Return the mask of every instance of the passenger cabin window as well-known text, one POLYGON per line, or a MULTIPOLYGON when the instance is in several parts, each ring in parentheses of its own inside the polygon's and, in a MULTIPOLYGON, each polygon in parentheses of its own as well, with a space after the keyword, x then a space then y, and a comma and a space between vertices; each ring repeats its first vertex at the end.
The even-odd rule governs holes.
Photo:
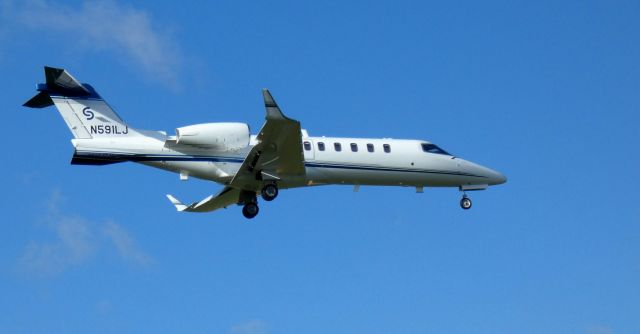
POLYGON ((306 151, 310 151, 311 150, 311 146, 310 142, 306 141, 302 144, 304 144, 304 148, 306 151))
POLYGON ((374 152, 374 145, 370 143, 369 143, 365 146, 367 146, 367 151, 370 152, 374 152))
POLYGON ((438 154, 446 155, 450 155, 449 153, 443 150, 434 144, 423 143, 421 144, 423 152, 438 154))
POLYGON ((322 142, 318 142, 318 150, 321 151, 325 151, 325 144, 322 142))
POLYGON ((352 143, 350 144, 351 150, 352 152, 356 152, 358 151, 358 147, 356 143, 352 143))
POLYGON ((334 147, 335 151, 340 152, 341 150, 341 144, 339 143, 334 143, 334 147))
POLYGON ((385 153, 389 153, 391 152, 391 148, 389 144, 383 144, 383 148, 385 153))

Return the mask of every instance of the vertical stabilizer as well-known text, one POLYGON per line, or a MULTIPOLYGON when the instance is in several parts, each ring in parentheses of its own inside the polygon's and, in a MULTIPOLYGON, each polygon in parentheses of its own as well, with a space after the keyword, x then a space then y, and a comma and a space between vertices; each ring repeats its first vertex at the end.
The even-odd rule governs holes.
POLYGON ((64 69, 45 67, 45 73, 46 83, 37 85, 38 94, 24 104, 24 106, 34 108, 43 108, 48 106, 55 105, 64 120, 75 138, 84 139, 120 136, 139 136, 138 132, 128 126, 119 116, 99 95, 89 84, 82 84, 64 69))

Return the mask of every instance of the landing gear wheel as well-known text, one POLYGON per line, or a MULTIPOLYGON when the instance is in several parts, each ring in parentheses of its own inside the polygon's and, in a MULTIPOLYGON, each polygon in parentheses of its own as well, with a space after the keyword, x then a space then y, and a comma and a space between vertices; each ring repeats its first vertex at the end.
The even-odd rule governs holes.
POLYGON ((262 189, 261 194, 262 198, 266 201, 271 201, 275 199, 278 195, 278 189, 276 185, 274 184, 266 184, 262 189))
POLYGON ((252 202, 245 204, 242 210, 243 216, 249 219, 250 219, 254 218, 259 212, 259 208, 257 204, 252 202))
POLYGON ((465 196, 460 201, 460 205, 462 209, 467 210, 471 208, 472 207, 472 203, 471 199, 465 196))

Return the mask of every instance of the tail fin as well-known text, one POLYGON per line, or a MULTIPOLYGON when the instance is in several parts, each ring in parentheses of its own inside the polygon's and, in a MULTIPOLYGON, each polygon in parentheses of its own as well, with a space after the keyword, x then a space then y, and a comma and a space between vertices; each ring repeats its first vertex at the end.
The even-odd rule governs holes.
POLYGON ((142 135, 137 131, 130 128, 117 114, 98 94, 89 84, 82 84, 64 69, 49 67, 45 66, 45 73, 46 83, 37 85, 38 94, 25 103, 24 106, 34 108, 43 108, 48 106, 55 105, 75 138, 86 139, 103 137, 124 136, 135 136, 142 135))

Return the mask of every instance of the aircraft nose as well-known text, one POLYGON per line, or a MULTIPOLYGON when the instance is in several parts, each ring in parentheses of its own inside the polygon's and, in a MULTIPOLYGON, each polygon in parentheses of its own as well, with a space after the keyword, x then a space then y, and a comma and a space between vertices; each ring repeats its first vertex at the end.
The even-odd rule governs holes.
POLYGON ((507 180, 506 176, 499 172, 492 170, 492 175, 488 178, 490 179, 489 184, 492 185, 496 185, 505 183, 507 180))
POLYGON ((497 185, 505 183, 507 180, 506 176, 499 172, 494 170, 475 163, 469 161, 465 161, 464 170, 471 173, 485 177, 487 180, 489 185, 497 185))

